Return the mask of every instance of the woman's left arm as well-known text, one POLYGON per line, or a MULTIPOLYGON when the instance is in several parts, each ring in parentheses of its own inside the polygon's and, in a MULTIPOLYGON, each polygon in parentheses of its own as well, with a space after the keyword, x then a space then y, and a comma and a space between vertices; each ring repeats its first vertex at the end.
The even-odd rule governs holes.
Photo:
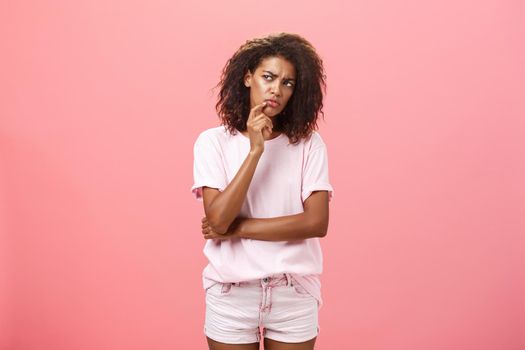
POLYGON ((208 226, 204 217, 203 221, 202 230, 205 239, 229 239, 234 237, 247 238, 258 240, 273 241, 283 241, 298 240, 317 237, 324 237, 327 233, 329 218, 329 206, 328 191, 322 190, 320 191, 315 191, 303 202, 304 212, 302 213, 270 218, 239 218, 232 224, 230 232, 223 235, 217 235, 208 226))

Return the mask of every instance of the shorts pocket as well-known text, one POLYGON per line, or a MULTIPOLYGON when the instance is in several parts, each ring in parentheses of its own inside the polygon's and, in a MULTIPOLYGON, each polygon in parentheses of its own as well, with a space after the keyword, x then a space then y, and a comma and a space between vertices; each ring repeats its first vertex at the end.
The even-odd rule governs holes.
POLYGON ((299 283, 295 282, 294 282, 291 287, 293 293, 298 296, 303 297, 311 297, 311 294, 302 286, 299 283))
POLYGON ((230 283, 225 283, 217 282, 206 290, 206 292, 215 296, 226 296, 231 294, 234 288, 234 286, 230 283))

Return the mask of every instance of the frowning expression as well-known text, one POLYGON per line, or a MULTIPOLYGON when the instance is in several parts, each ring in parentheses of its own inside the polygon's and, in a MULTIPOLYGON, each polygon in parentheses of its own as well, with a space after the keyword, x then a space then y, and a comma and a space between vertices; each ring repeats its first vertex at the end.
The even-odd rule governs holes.
POLYGON ((248 71, 244 78, 244 85, 250 89, 250 109, 259 104, 267 100, 267 105, 262 111, 271 118, 278 115, 286 106, 293 93, 296 82, 296 70, 292 63, 285 59, 279 56, 272 56, 263 59, 254 72, 248 71))

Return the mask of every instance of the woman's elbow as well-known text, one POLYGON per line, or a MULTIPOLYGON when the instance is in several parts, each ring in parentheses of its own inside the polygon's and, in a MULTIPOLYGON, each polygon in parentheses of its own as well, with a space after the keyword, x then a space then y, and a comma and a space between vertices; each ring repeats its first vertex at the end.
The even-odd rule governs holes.
POLYGON ((213 231, 219 234, 223 234, 227 232, 228 230, 228 226, 225 225, 225 224, 214 218, 208 218, 208 222, 213 231))
POLYGON ((317 237, 321 238, 326 237, 327 233, 327 230, 320 230, 322 231, 317 231, 319 232, 317 236, 317 237))
POLYGON ((228 231, 229 227, 229 224, 224 222, 224 220, 221 220, 222 215, 207 215, 208 221, 209 226, 211 227, 213 231, 219 234, 224 234, 228 231))
POLYGON ((315 234, 315 236, 321 238, 326 236, 328 231, 328 220, 319 220, 321 221, 317 221, 313 226, 312 224, 315 234))

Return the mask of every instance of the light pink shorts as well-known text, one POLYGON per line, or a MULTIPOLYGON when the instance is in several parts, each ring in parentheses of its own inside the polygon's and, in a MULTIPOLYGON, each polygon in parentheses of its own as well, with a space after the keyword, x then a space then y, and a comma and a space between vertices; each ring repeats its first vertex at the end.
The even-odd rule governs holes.
POLYGON ((222 283, 218 282, 206 290, 206 307, 204 331, 205 335, 218 342, 233 344, 243 344, 260 342, 261 336, 277 341, 291 343, 300 343, 311 339, 317 336, 320 330, 318 322, 318 301, 311 295, 288 274, 280 274, 250 281, 231 283, 222 283))

